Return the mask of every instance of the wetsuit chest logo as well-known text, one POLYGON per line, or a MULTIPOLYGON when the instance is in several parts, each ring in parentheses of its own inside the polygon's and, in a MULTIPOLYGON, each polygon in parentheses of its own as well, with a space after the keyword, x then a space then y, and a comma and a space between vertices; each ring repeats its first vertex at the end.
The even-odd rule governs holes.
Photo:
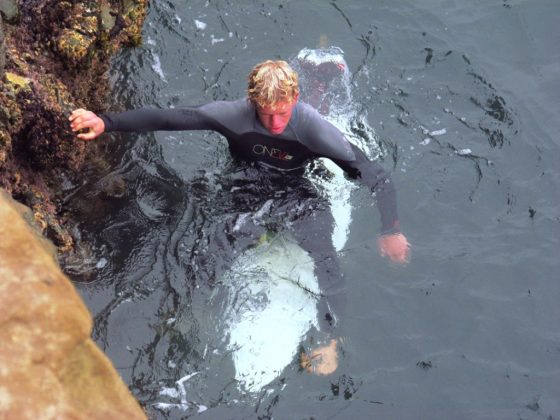
POLYGON ((290 160, 294 157, 289 153, 273 147, 269 147, 259 144, 253 145, 253 153, 259 156, 267 156, 272 158, 286 161, 290 160))

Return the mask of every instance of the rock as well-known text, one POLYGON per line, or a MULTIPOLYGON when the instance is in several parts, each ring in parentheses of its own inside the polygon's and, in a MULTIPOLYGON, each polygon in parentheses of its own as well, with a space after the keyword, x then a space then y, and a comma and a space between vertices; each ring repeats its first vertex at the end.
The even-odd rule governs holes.
POLYGON ((73 238, 61 225, 58 219, 52 215, 55 213, 50 202, 42 191, 36 186, 30 186, 22 195, 22 201, 32 210, 33 216, 33 224, 41 234, 52 240, 61 252, 70 251, 74 244, 73 238))
POLYGON ((111 15, 111 11, 110 6, 105 0, 100 3, 100 12, 101 28, 103 32, 109 33, 114 27, 116 22, 116 18, 111 15))
POLYGON ((79 65, 85 58, 93 53, 92 49, 95 45, 99 28, 98 19, 96 15, 100 12, 96 9, 91 9, 97 7, 96 3, 92 2, 87 4, 80 3, 76 3, 71 10, 70 16, 70 28, 63 29, 57 41, 57 49, 60 54, 73 65, 79 65))
POLYGON ((65 193, 60 190, 62 175, 71 180, 79 179, 88 159, 95 154, 96 146, 77 140, 69 128, 68 116, 72 109, 83 107, 99 112, 105 108, 109 86, 107 74, 112 56, 124 45, 140 43, 142 26, 147 8, 147 0, 101 0, 97 2, 89 0, 0 0, 0 15, 11 24, 0 25, 0 187, 10 192, 13 197, 38 210, 35 218, 42 223, 44 233, 58 245, 61 252, 68 251, 72 245, 63 215, 62 199, 65 193))
POLYGON ((29 91, 30 89, 30 80, 27 78, 16 74, 11 72, 6 72, 5 74, 5 78, 8 84, 13 86, 12 90, 17 91, 21 89, 29 91))
POLYGON ((19 18, 19 10, 17 0, 0 0, 0 11, 2 16, 7 22, 12 23, 16 23, 19 18))
POLYGON ((11 152, 11 138, 8 132, 0 127, 0 170, 7 161, 9 156, 11 152))
POLYGON ((4 71, 6 59, 6 55, 4 39, 4 35, 3 22, 1 16, 0 17, 0 78, 2 78, 4 74, 4 71))
POLYGON ((89 51, 95 39, 87 35, 82 34, 73 29, 64 29, 57 41, 57 49, 64 57, 75 65, 85 58, 89 51))
MULTIPOLYGON (((107 358, 91 340, 92 319, 72 284, 60 270, 54 257, 55 249, 39 236, 21 214, 23 206, 15 204, 5 192, 0 192, 0 308, 0 405, 0 418, 28 419, 49 418, 96 419, 118 418, 145 419, 145 415, 107 358)), ((29 210, 25 210, 26 217, 33 220, 29 210)))

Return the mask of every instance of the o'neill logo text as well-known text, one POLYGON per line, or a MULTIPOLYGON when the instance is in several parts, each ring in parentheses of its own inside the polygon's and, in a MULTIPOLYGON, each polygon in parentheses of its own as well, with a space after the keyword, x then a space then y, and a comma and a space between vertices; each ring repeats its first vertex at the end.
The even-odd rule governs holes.
POLYGON ((253 146, 253 152, 257 155, 264 156, 268 156, 276 159, 283 160, 290 160, 294 157, 283 151, 279 149, 265 146, 264 145, 257 144, 253 146))

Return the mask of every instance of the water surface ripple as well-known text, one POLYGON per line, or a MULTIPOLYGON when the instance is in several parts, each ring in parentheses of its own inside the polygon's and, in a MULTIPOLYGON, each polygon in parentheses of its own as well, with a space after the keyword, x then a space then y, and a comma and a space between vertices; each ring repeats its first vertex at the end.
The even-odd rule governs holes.
POLYGON ((232 234, 231 220, 243 210, 224 195, 236 170, 223 139, 209 132, 118 135, 100 140, 112 155, 111 165, 69 198, 83 242, 91 251, 81 266, 66 266, 95 318, 94 336, 153 419, 206 418, 268 418, 531 419, 560 418, 560 294, 559 133, 558 103, 560 60, 560 3, 550 0, 525 2, 509 0, 457 2, 443 0, 387 2, 201 1, 170 0, 151 3, 142 46, 123 52, 114 63, 112 110, 143 106, 176 107, 244 96, 246 74, 255 63, 270 58, 292 58, 303 48, 316 48, 322 35, 344 51, 351 73, 353 104, 375 134, 356 122, 353 130, 392 173, 398 192, 401 226, 414 246, 411 264, 399 268, 378 257, 375 248, 377 217, 367 192, 357 188, 349 198, 354 212, 348 240, 339 257, 349 285, 344 347, 338 371, 329 377, 313 377, 299 370, 296 360, 258 396, 244 394, 235 386, 232 362, 216 326, 224 309, 216 284, 244 242, 232 234))

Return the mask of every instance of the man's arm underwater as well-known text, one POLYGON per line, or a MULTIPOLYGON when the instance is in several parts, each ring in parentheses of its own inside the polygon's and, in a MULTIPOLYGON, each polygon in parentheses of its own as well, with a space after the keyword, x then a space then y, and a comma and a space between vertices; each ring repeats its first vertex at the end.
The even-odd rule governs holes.
POLYGON ((341 167, 350 178, 355 179, 368 186, 374 195, 381 219, 381 235, 378 240, 378 245, 381 255, 389 257, 392 261, 400 263, 406 263, 409 259, 409 251, 410 245, 407 239, 400 231, 399 221, 397 215, 397 211, 396 194, 394 186, 388 174, 380 165, 373 161, 370 161, 360 149, 354 145, 350 145, 355 155, 355 160, 351 161, 332 159, 339 167, 341 167))

